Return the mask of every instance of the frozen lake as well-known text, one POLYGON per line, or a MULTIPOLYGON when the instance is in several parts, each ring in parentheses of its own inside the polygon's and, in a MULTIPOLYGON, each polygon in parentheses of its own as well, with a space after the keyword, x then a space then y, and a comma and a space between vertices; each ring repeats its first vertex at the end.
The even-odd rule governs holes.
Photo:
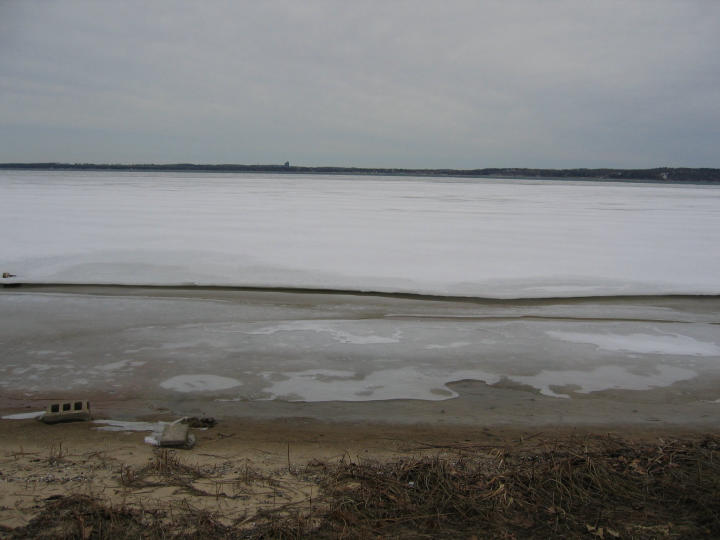
POLYGON ((0 255, 0 269, 17 274, 20 281, 49 283, 200 284, 362 290, 502 298, 553 297, 643 294, 720 294, 720 249, 716 249, 720 220, 720 186, 694 186, 554 181, 338 176, 2 171, 0 175, 0 225, 5 240, 0 255))
POLYGON ((372 409, 369 416, 415 418, 422 402, 425 415, 454 410, 457 421, 487 419, 481 413, 503 422, 543 413, 546 421, 592 421, 621 413, 678 422, 714 417, 720 403, 720 297, 720 250, 715 248, 720 221, 720 187, 614 183, 260 175, 7 172, 0 173, 0 224, 4 232, 0 269, 16 274, 25 287, 0 289, 0 407, 79 394, 101 401, 171 404, 175 411, 220 411, 224 414, 299 414, 332 417, 339 409, 320 404, 348 402, 359 408, 396 399, 393 409, 372 409), (430 296, 319 294, 306 289, 415 293, 430 296), (218 286, 302 288, 303 292, 222 289, 218 286))

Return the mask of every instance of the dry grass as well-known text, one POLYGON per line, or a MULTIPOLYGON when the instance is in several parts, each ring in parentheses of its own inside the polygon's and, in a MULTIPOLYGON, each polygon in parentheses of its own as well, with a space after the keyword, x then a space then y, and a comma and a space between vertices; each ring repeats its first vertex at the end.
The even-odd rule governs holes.
POLYGON ((168 486, 174 486, 182 488, 195 495, 209 495, 198 488, 193 484, 199 479, 209 477, 212 473, 197 466, 188 464, 179 458, 176 451, 165 449, 156 449, 152 460, 142 468, 136 469, 125 466, 120 467, 120 482, 124 487, 138 488, 168 486))
MULTIPOLYGON (((589 437, 582 440, 548 441, 536 439, 511 448, 464 445, 437 448, 437 456, 386 462, 313 462, 293 473, 316 483, 319 495, 313 501, 267 509, 229 525, 214 514, 185 505, 164 512, 110 506, 92 498, 64 497, 46 501, 43 511, 25 527, 4 532, 8 538, 386 538, 672 538, 720 537, 720 439, 713 436, 694 439, 659 440, 654 443, 633 443, 610 437, 589 437)), ((173 454, 159 452, 144 469, 123 472, 129 484, 167 482, 185 486, 208 473, 183 463, 173 454)), ((246 470, 238 481, 251 482, 255 473, 246 470)), ((207 491, 199 496, 215 496, 207 491)))
POLYGON ((328 480, 326 490, 331 505, 321 529, 326 535, 363 538, 373 536, 418 537, 424 534, 430 537, 458 537, 475 534, 496 537, 596 537, 654 538, 665 535, 675 537, 720 536, 720 465, 717 439, 709 438, 699 441, 660 441, 655 445, 632 445, 613 438, 594 438, 583 441, 549 445, 534 453, 512 454, 499 448, 482 456, 463 447, 455 459, 428 459, 404 461, 388 464, 344 464, 337 468, 328 480))

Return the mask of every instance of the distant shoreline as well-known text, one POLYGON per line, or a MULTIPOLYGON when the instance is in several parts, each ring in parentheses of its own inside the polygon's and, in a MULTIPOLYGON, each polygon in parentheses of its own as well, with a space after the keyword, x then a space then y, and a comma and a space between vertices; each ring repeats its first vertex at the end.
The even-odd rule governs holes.
POLYGON ((673 168, 631 169, 579 168, 569 169, 509 168, 452 169, 371 168, 351 167, 273 165, 219 164, 197 164, 185 163, 163 164, 122 164, 66 163, 44 162, 46 163, 0 163, 0 170, 55 170, 110 171, 170 172, 218 172, 243 173, 318 174, 368 175, 479 178, 571 179, 640 182, 681 183, 720 183, 720 168, 673 168))

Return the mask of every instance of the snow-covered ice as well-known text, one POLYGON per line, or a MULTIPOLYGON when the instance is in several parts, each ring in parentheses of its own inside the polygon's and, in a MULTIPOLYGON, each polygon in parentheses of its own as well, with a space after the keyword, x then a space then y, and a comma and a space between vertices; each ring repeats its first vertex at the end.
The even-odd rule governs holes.
POLYGON ((492 297, 529 297, 683 293, 720 294, 720 250, 714 248, 720 228, 720 186, 600 183, 594 182, 430 178, 89 172, 1 171, 0 176, 0 228, 5 239, 0 255, 0 267, 26 282, 157 284, 201 284, 348 289, 492 297))

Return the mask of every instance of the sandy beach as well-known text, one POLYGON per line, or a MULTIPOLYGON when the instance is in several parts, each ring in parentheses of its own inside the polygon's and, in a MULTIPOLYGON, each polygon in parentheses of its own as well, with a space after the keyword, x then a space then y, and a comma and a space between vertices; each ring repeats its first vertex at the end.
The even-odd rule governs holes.
MULTIPOLYGON (((0 468, 2 472, 0 496, 0 534, 4 538, 30 538, 41 532, 52 537, 108 537, 114 519, 120 524, 122 516, 133 516, 136 526, 143 518, 178 535, 213 533, 229 537, 241 534, 251 537, 301 535, 327 537, 368 537, 367 523, 359 523, 341 533, 327 523, 337 500, 334 494, 339 473, 367 468, 380 475, 421 466, 451 468, 471 463, 491 476, 498 466, 508 478, 529 459, 542 461, 550 457, 561 462, 578 451, 583 461, 622 467, 647 487, 649 470, 654 463, 657 479, 667 467, 681 467, 684 457, 698 459, 693 452, 710 452, 717 447, 717 438, 705 431, 686 428, 614 425, 601 428, 546 426, 542 429, 478 426, 399 425, 362 422, 320 422, 302 417, 268 421, 226 419, 206 430, 193 430, 199 440, 192 450, 161 450, 144 443, 145 432, 99 432, 99 424, 79 423, 48 426, 30 419, 0 422, 0 468), (76 508, 69 516, 63 509, 76 508)), ((586 525, 608 529, 610 536, 647 538, 672 537, 682 533, 715 530, 718 522, 701 527, 690 518, 650 513, 616 516, 611 505, 604 509, 608 515, 586 525)), ((526 538, 537 534, 537 523, 525 517, 516 523, 494 524, 503 534, 526 538)), ((424 531, 431 536, 453 536, 452 530, 474 531, 472 519, 464 524, 453 519, 440 521, 440 529, 424 531)), ((381 535, 416 537, 423 529, 423 520, 412 517, 412 527, 403 531, 375 524, 381 535)), ((553 537, 572 533, 582 515, 570 516, 553 537)), ((547 499, 536 512, 553 519, 553 503, 547 499)), ((673 489, 680 489, 678 470, 668 469, 675 477, 673 489)), ((707 481, 713 481, 715 470, 706 469, 707 481)), ((349 487, 364 485, 353 481, 349 487)))

